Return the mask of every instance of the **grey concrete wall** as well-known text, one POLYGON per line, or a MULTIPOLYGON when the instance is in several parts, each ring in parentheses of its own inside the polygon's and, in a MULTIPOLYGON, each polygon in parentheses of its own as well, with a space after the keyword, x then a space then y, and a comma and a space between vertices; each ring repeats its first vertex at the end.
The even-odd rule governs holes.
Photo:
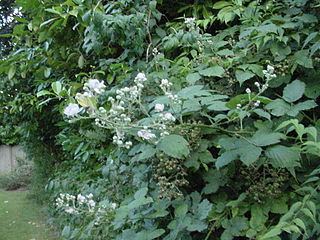
POLYGON ((22 150, 21 147, 17 146, 12 146, 0 145, 0 175, 4 174, 9 173, 14 170, 17 165, 17 158, 21 158, 24 159, 25 157, 25 155, 22 150))

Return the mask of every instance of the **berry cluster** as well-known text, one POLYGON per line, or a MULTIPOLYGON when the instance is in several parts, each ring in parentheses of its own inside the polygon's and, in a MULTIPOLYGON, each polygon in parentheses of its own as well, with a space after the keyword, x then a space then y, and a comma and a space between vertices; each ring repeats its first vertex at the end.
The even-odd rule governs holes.
POLYGON ((188 185, 188 181, 184 178, 188 175, 187 174, 183 166, 183 160, 170 157, 164 155, 160 153, 157 165, 156 164, 155 169, 154 177, 156 181, 159 188, 158 193, 159 191, 159 199, 167 199, 169 200, 173 198, 179 198, 183 196, 182 192, 180 191, 180 187, 188 185))

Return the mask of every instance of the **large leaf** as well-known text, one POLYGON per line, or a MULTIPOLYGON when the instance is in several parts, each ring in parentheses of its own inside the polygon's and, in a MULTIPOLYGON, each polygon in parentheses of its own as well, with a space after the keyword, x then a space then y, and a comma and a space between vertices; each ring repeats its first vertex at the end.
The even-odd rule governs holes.
POLYGON ((280 133, 270 133, 263 131, 259 131, 254 134, 250 141, 256 145, 257 146, 266 146, 278 143, 280 142, 280 139, 284 137, 284 135, 280 133))
POLYGON ((166 154, 172 157, 179 158, 183 158, 189 155, 190 152, 188 146, 189 145, 187 141, 181 136, 177 135, 170 135, 165 137, 159 142, 159 143, 157 146, 158 149, 162 151, 166 154))
POLYGON ((298 115, 300 111, 303 111, 308 110, 314 108, 318 106, 315 101, 312 100, 308 100, 304 102, 301 102, 291 107, 289 111, 288 110, 287 115, 294 117, 298 115))
POLYGON ((303 96, 305 90, 306 84, 299 80, 296 80, 286 86, 283 91, 283 98, 288 102, 294 102, 298 100, 303 96))
POLYGON ((219 144, 226 150, 221 156, 217 158, 216 165, 217 168, 220 168, 224 166, 237 159, 240 159, 244 164, 248 166, 254 162, 258 160, 258 159, 261 154, 262 149, 253 145, 247 141, 242 139, 230 138, 224 138, 219 141, 219 144))
POLYGON ((271 110, 271 114, 275 116, 282 116, 286 114, 290 109, 290 105, 281 99, 277 99, 272 102, 266 105, 264 109, 271 110))
POLYGON ((222 76, 224 73, 224 69, 220 66, 215 66, 199 71, 200 74, 204 76, 211 77, 222 77, 222 76))
POLYGON ((240 83, 240 87, 246 80, 248 80, 256 75, 248 71, 237 70, 235 74, 236 76, 237 81, 240 83))
POLYGON ((276 145, 276 146, 271 147, 266 150, 265 155, 270 159, 273 166, 276 167, 291 168, 296 166, 300 166, 299 162, 298 162, 300 158, 300 152, 292 148, 280 145, 276 145))

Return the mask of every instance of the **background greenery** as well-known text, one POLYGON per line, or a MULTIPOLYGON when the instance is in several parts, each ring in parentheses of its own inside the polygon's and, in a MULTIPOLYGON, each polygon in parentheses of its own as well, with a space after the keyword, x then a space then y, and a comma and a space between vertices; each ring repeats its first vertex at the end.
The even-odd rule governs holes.
MULTIPOLYGON (((319 235, 319 158, 320 154, 318 108, 320 89, 318 78, 320 38, 319 33, 320 1, 308 0, 253 1, 249 0, 209 1, 120 0, 116 1, 74 0, 60 1, 16 0, 14 4, 21 8, 24 18, 16 17, 11 36, 12 51, 0 61, 0 127, 1 142, 9 144, 20 142, 24 144, 28 157, 35 162, 34 191, 38 199, 49 204, 65 239, 262 239, 317 239, 319 235), (107 96, 114 96, 116 89, 132 85, 137 72, 145 72, 149 81, 141 103, 148 111, 156 101, 161 102, 158 86, 161 79, 168 78, 173 84, 173 88, 182 101, 182 110, 176 114, 178 118, 166 145, 153 145, 133 137, 134 147, 130 150, 120 149, 112 143, 113 130, 98 128, 91 119, 70 123, 64 119, 63 110, 89 78, 104 80, 108 89, 99 102, 108 109, 107 96), (98 202, 109 201, 118 203, 114 213, 98 217, 93 214, 70 215, 56 208, 54 202, 60 193, 81 194, 92 193, 98 202), (172 164, 185 172, 184 183, 173 182, 171 176, 176 174, 165 165, 172 164), (257 89, 256 82, 262 87, 267 81, 264 71, 268 65, 272 66, 277 77, 270 79, 264 91, 257 89), (157 169, 166 177, 166 184, 176 184, 173 188, 159 189, 157 169), (188 141, 174 149, 170 148, 177 138, 188 141), (195 22, 185 23, 186 18, 196 18, 195 22), (252 93, 245 93, 248 87, 252 93)), ((141 120, 144 116, 137 114, 136 119, 141 120)))

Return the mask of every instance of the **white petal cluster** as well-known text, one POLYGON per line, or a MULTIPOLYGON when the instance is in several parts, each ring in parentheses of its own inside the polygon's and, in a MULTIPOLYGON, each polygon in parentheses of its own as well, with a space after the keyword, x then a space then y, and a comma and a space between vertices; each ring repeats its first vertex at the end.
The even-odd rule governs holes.
POLYGON ((117 205, 116 203, 112 203, 111 202, 109 206, 104 206, 104 205, 97 208, 98 203, 97 202, 93 200, 93 195, 91 192, 90 194, 86 195, 79 194, 76 196, 69 194, 60 194, 58 198, 56 200, 56 206, 61 209, 65 212, 69 214, 76 214, 85 213, 90 212, 88 213, 99 215, 103 214, 107 211, 106 210, 110 211, 114 211, 116 209, 117 205))
POLYGON ((142 138, 146 140, 150 140, 151 139, 156 138, 156 135, 152 133, 148 130, 141 130, 137 132, 137 135, 142 138))
POLYGON ((164 110, 164 104, 155 104, 155 109, 154 107, 155 112, 163 112, 164 110))
POLYGON ((174 116, 169 112, 162 114, 160 114, 161 119, 164 121, 170 121, 174 122, 176 120, 174 116))
POLYGON ((196 18, 185 18, 185 24, 193 24, 195 22, 196 18))
POLYGON ((268 81, 272 79, 278 77, 276 76, 278 75, 274 74, 274 70, 275 70, 273 66, 269 65, 268 65, 266 70, 263 70, 263 73, 265 77, 267 80, 268 81))
POLYGON ((100 81, 97 79, 89 79, 89 81, 88 82, 84 84, 84 90, 87 90, 88 93, 92 92, 97 94, 101 94, 105 91, 106 85, 105 87, 104 81, 100 81))
POLYGON ((72 103, 70 103, 64 110, 64 114, 68 116, 68 117, 72 117, 80 113, 81 109, 78 104, 72 103))

